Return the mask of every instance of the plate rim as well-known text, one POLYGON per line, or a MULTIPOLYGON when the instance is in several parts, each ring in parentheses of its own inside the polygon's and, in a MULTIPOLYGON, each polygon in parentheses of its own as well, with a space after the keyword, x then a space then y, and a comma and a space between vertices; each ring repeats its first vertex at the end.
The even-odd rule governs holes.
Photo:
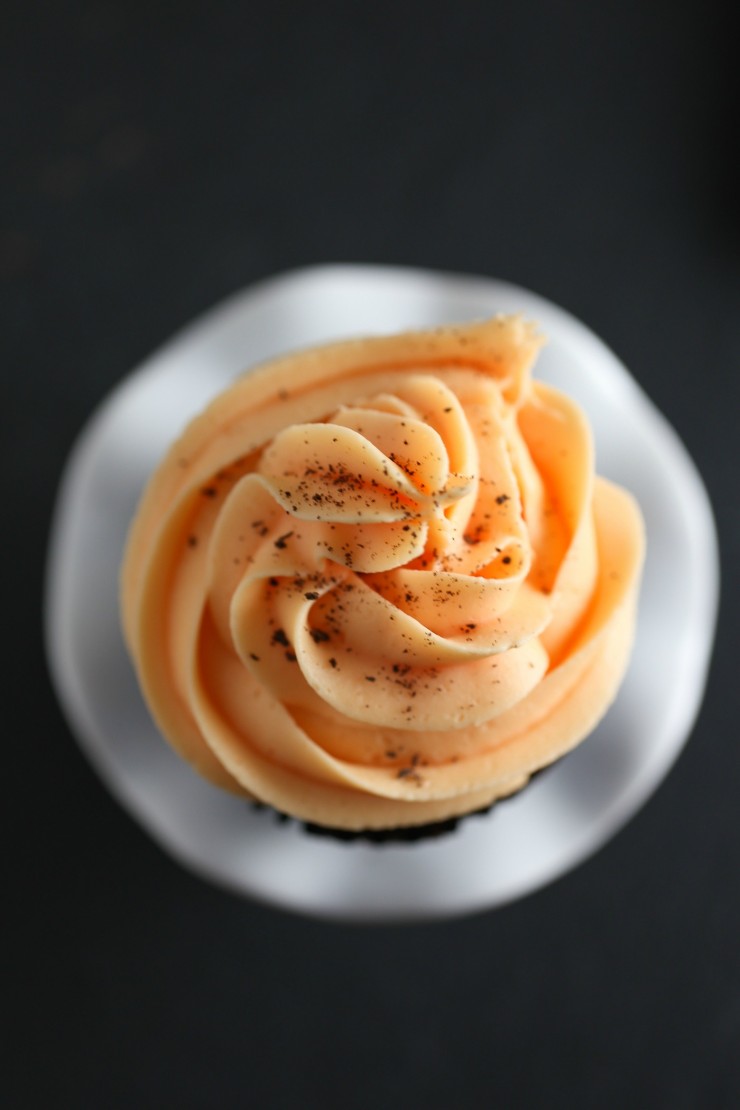
MULTIPOLYGON (((691 735, 703 700, 715 636, 719 597, 719 545, 711 505, 704 483, 678 433, 611 349, 581 321, 560 306, 523 287, 496 278, 409 267, 351 263, 329 263, 298 268, 264 278, 225 297, 179 329, 112 387, 92 412, 72 443, 57 489, 48 543, 44 582, 44 643, 53 685, 73 737, 112 796, 158 845, 182 866, 209 882, 266 905, 317 918, 373 923, 447 919, 496 908, 544 887, 583 863, 613 837, 639 811, 671 769, 691 735), (395 913, 382 906, 376 916, 365 905, 355 915, 349 906, 329 908, 278 899, 257 889, 246 889, 243 883, 194 858, 150 823, 118 779, 110 762, 104 759, 77 680, 77 689, 62 659, 63 634, 59 583, 64 577, 64 553, 79 505, 74 501, 84 467, 105 429, 105 419, 127 394, 202 332, 222 327, 230 317, 258 299, 280 296, 293 285, 337 276, 424 282, 430 286, 453 285, 462 293, 503 291, 537 306, 532 312, 558 321, 606 359, 615 381, 631 384, 660 434, 661 445, 681 471, 685 497, 700 524, 695 533, 709 569, 704 579, 694 584, 694 603, 705 616, 695 627, 693 685, 682 686, 682 708, 673 711, 681 719, 680 738, 642 780, 640 788, 612 812, 590 844, 534 885, 524 882, 522 890, 511 890, 507 896, 458 902, 444 909, 425 907, 416 913, 403 909, 395 913)), ((353 845, 341 845, 342 850, 353 851, 353 845)))

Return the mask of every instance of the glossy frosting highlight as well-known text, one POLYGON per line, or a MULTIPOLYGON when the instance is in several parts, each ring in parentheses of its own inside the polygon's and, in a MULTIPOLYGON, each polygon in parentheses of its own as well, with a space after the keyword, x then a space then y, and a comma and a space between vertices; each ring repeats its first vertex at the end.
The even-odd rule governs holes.
POLYGON ((529 376, 541 339, 521 318, 502 317, 481 324, 334 344, 281 359, 240 378, 188 427, 153 475, 131 530, 122 574, 122 613, 126 639, 151 711, 170 743, 208 779, 305 820, 348 829, 421 824, 468 812, 520 788, 534 771, 563 755, 594 728, 616 693, 629 657, 643 549, 640 511, 627 493, 594 476, 593 446, 587 422, 575 403, 529 376))

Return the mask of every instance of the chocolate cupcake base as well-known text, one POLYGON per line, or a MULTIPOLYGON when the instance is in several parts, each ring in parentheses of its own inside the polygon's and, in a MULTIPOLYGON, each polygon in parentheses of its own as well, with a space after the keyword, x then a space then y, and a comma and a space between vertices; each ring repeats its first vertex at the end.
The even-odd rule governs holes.
POLYGON ((452 833, 467 819, 486 815, 511 798, 517 797, 530 786, 534 780, 547 771, 550 767, 545 767, 533 772, 525 786, 514 793, 501 798, 487 806, 459 816, 415 826, 409 826, 397 828, 353 830, 330 827, 308 822, 302 822, 269 806, 256 802, 248 803, 252 810, 270 811, 279 824, 298 824, 307 835, 348 843, 363 842, 379 845, 413 843, 436 839, 452 833))

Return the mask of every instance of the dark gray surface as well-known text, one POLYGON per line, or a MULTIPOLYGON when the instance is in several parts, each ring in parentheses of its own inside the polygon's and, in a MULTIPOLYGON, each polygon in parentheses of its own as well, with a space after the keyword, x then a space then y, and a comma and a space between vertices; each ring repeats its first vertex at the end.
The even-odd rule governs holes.
POLYGON ((11 714, 6 740, 6 850, 12 884, 5 911, 13 1037, 3 1080, 11 1105, 94 1107, 318 1106, 734 1107, 740 1096, 740 839, 736 661, 738 656, 737 369, 740 355, 738 181, 731 159, 738 129, 738 83, 730 29, 719 4, 570 4, 452 5, 433 21, 394 4, 348 16, 343 5, 179 5, 170 18, 124 4, 58 5, 48 12, 15 2, 3 6, 0 67, 3 175, 0 246, 2 292, 4 571, 6 627, 4 669, 11 714), (401 263, 492 274, 531 287, 579 315, 616 350, 682 435, 706 480, 718 516, 725 572, 718 647, 704 710, 685 755, 645 811, 597 857, 556 885, 505 910, 450 924, 377 930, 321 925, 248 905, 199 883, 165 859, 104 792, 73 743, 46 679, 39 634, 43 556, 57 475, 77 430, 111 385, 194 314, 256 278, 301 264, 337 260, 401 263))

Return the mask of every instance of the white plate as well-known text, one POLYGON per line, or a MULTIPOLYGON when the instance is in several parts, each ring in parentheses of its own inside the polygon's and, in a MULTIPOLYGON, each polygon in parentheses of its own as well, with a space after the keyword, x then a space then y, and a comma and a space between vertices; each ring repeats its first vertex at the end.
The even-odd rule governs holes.
POLYGON ((292 272, 246 290, 200 318, 127 378, 93 416, 74 448, 59 492, 48 564, 46 623, 48 657, 58 694, 82 748, 116 798, 165 850, 201 876, 273 905, 320 916, 369 921, 427 919, 494 907, 539 888, 590 855, 630 818, 662 780, 687 738, 701 701, 714 631, 718 589, 717 542, 710 507, 697 472, 677 436, 612 353, 575 318, 526 290, 488 279, 371 266, 330 266, 292 272), (119 633, 117 578, 126 531, 148 474, 185 421, 249 365, 293 348, 358 333, 386 332, 486 316, 499 311, 519 311, 538 322, 549 338, 536 373, 581 401, 594 425, 599 471, 635 492, 647 520, 648 551, 637 640, 629 673, 615 705, 589 740, 518 795, 486 816, 471 818, 446 838, 405 845, 348 844, 311 836, 209 786, 180 761, 156 732, 142 701, 119 633))

